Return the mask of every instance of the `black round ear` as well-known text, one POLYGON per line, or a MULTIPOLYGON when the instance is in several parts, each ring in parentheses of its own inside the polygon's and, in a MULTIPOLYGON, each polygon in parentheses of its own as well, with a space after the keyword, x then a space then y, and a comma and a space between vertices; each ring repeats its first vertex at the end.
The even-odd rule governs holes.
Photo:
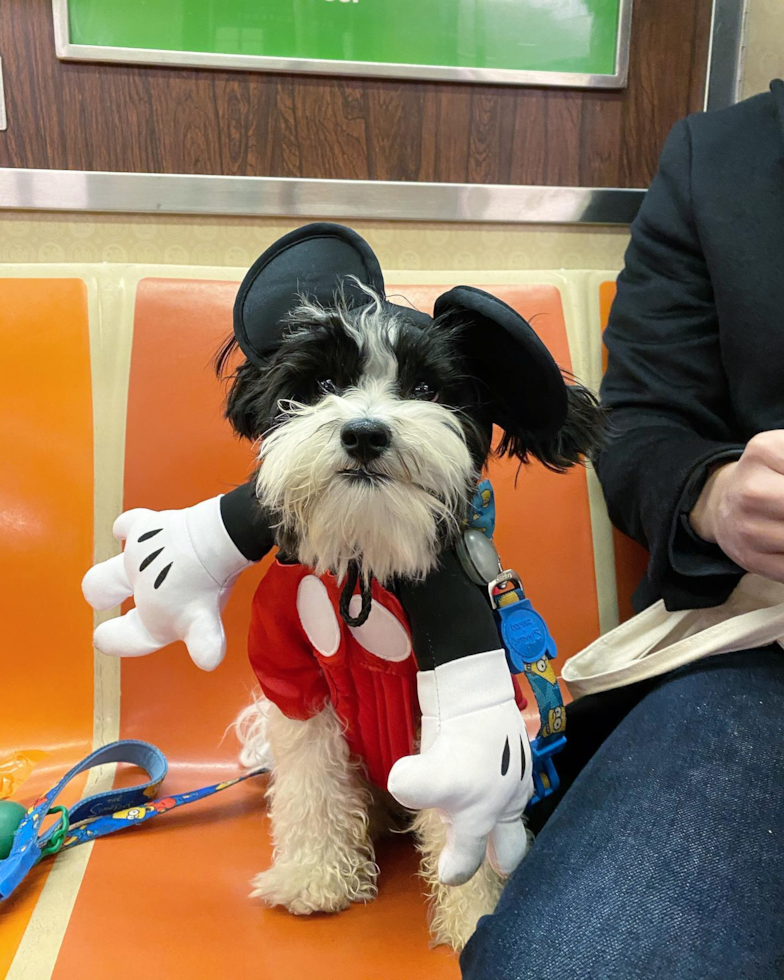
POLYGON ((484 291, 471 287, 459 286, 442 295, 435 304, 435 326, 455 330, 469 371, 479 384, 481 401, 486 418, 505 430, 498 452, 526 460, 531 454, 552 469, 564 469, 594 451, 600 441, 604 418, 594 395, 580 385, 567 385, 562 372, 548 350, 525 319, 505 303, 484 291))
POLYGON ((270 246, 255 262, 242 281, 234 306, 234 330, 236 341, 248 360, 262 367, 266 358, 278 348, 284 332, 286 315, 298 305, 302 296, 321 305, 330 306, 339 290, 349 306, 363 306, 371 300, 360 285, 369 287, 383 298, 384 282, 378 259, 366 241, 348 227, 330 223, 312 223, 289 233, 270 246))
POLYGON ((440 297, 435 304, 435 320, 441 324, 461 323, 460 339, 471 373, 480 381, 492 421, 508 432, 524 431, 544 438, 554 435, 563 425, 567 412, 567 392, 562 374, 551 354, 525 319, 501 300, 481 290, 466 286, 458 286, 440 297))

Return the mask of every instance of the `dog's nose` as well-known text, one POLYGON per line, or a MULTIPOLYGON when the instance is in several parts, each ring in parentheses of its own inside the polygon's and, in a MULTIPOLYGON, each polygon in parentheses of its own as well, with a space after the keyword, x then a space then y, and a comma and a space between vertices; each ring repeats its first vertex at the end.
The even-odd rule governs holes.
POLYGON ((372 418, 358 418, 345 423, 341 431, 341 442, 347 453, 353 458, 364 464, 376 459, 387 449, 391 441, 391 432, 388 426, 379 420, 372 418))

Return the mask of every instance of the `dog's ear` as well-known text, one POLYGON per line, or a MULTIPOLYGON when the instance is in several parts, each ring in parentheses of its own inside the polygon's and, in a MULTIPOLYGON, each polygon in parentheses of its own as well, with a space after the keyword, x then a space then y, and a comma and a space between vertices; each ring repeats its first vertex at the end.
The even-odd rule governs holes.
POLYGON ((296 230, 278 240, 257 259, 242 281, 234 306, 234 338, 249 361, 262 368, 279 346, 286 327, 286 317, 304 298, 324 306, 332 305, 337 292, 348 307, 366 305, 372 298, 362 287, 367 287, 379 296, 384 297, 384 282, 378 260, 367 242, 348 227, 329 223, 313 223, 296 230))
POLYGON ((499 426, 504 431, 497 453, 525 460, 532 455, 551 469, 562 470, 593 454, 599 446, 603 429, 603 414, 594 395, 581 385, 569 384, 550 353, 526 320, 504 302, 481 290, 460 285, 443 295, 435 303, 434 328, 447 328, 455 333, 469 374, 477 381, 481 408, 486 420, 499 426))

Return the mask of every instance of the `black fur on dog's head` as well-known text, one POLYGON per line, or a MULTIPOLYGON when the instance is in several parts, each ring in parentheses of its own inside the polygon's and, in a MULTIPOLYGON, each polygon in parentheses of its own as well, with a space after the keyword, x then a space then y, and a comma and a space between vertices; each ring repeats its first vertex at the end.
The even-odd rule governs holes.
MULTIPOLYGON (((229 366, 238 344, 233 336, 223 345, 216 359, 217 375, 230 378, 225 414, 238 435, 255 442, 286 418, 285 406, 291 402, 312 406, 326 394, 341 394, 359 387, 370 356, 361 346, 359 316, 341 304, 337 296, 334 307, 325 309, 314 308, 305 302, 287 318, 290 329, 284 336, 278 349, 262 367, 245 359, 234 371, 229 366), (349 334, 346 324, 354 324, 349 334)), ((460 423, 472 458, 479 471, 490 453, 490 421, 481 410, 482 397, 481 382, 467 373, 460 354, 461 325, 435 331, 427 330, 414 311, 410 317, 402 306, 390 317, 379 302, 380 318, 389 326, 394 322, 393 336, 388 338, 388 350, 395 363, 394 393, 400 398, 418 401, 434 401, 452 411, 460 423)))
MULTIPOLYGON (((258 495, 280 518, 279 542, 316 570, 344 573, 350 561, 358 560, 382 582, 396 575, 423 576, 432 566, 440 550, 458 534, 479 475, 491 451, 493 424, 502 430, 495 452, 525 461, 532 457, 554 470, 566 469, 597 448, 602 418, 595 397, 582 387, 569 385, 528 324, 515 311, 483 291, 458 286, 437 300, 434 318, 386 301, 375 258, 363 241, 346 229, 321 225, 299 230, 260 259, 242 285, 235 310, 235 336, 225 344, 217 358, 218 373, 231 375, 226 414, 238 435, 260 441, 258 495), (356 266, 348 277, 327 276, 330 285, 291 294, 298 277, 285 267, 301 242, 310 250, 332 245, 336 234, 341 248, 347 244, 355 251, 341 254, 341 262, 361 254, 365 274, 360 281, 356 266), (247 357, 231 374, 229 364, 238 345, 247 357), (272 293, 271 305, 261 301, 272 293)), ((307 269, 319 268, 309 253, 307 269)))

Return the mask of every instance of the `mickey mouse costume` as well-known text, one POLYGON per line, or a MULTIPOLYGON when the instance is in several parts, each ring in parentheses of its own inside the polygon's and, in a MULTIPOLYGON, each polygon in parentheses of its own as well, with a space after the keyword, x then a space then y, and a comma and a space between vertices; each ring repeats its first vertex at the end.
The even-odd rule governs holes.
MULTIPOLYGON (((527 849, 521 815, 533 793, 530 749, 520 710, 523 701, 509 671, 487 592, 470 580, 451 545, 424 580, 398 578, 385 590, 375 581, 354 598, 329 574, 319 577, 283 553, 261 583, 254 599, 249 648, 251 663, 264 692, 290 718, 310 717, 329 699, 344 723, 351 750, 364 761, 370 779, 407 807, 441 809, 452 828, 438 868, 442 882, 455 885, 471 877, 487 852, 501 873, 510 873, 527 849), (413 755, 421 715, 420 752, 413 755)), ((124 553, 90 570, 83 583, 84 595, 95 609, 108 609, 133 594, 135 609, 96 628, 95 643, 105 654, 142 656, 178 639, 185 641, 192 659, 203 669, 214 669, 226 653, 221 614, 237 576, 276 545, 276 519, 258 503, 254 482, 182 511, 135 510, 121 515, 114 525, 115 536, 127 542, 124 553)), ((503 449, 517 440, 546 464, 557 470, 576 462, 594 440, 598 414, 583 389, 566 385, 560 369, 526 321, 507 305, 480 290, 461 285, 438 299, 434 317, 383 301, 383 305, 426 331, 438 331, 448 320, 465 322, 462 356, 467 370, 482 381, 488 396, 482 423, 488 434, 494 423, 505 431, 503 449)), ((321 223, 305 226, 279 240, 258 259, 241 284, 234 310, 234 335, 246 359, 264 370, 286 336, 287 316, 304 295, 326 306, 340 289, 347 305, 357 309, 370 302, 362 283, 384 298, 383 277, 374 252, 355 232, 341 226, 321 223)))

